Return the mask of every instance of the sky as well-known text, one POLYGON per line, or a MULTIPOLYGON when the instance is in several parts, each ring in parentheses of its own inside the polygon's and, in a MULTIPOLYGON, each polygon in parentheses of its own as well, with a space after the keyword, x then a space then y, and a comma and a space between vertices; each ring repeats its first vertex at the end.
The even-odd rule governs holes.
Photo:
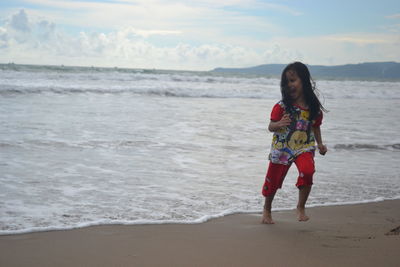
POLYGON ((217 67, 245 67, 275 63, 286 64, 297 60, 314 65, 331 65, 352 64, 365 62, 400 61, 400 0, 339 0, 335 1, 291 0, 274 1, 252 0, 77 0, 0 0, 0 63, 90 66, 190 70, 210 70, 217 67))

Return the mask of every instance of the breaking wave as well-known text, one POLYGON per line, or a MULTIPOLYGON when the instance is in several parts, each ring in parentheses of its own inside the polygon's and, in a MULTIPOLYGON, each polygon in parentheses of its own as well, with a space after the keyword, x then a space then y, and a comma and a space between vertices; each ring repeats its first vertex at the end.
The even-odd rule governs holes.
POLYGON ((386 144, 382 145, 368 144, 338 144, 334 145, 334 149, 339 150, 385 150, 396 151, 400 151, 400 144, 396 143, 397 144, 386 144))
MULTIPOLYGON (((0 64, 0 96, 10 96, 32 94, 125 94, 147 96, 174 97, 217 98, 241 98, 280 99, 280 79, 260 76, 237 74, 224 74, 204 71, 203 72, 154 70, 109 68, 49 66, 37 66, 6 64, 0 64)), ((317 81, 317 85, 321 90, 323 99, 400 99, 400 82, 358 81, 322 81, 317 81)))

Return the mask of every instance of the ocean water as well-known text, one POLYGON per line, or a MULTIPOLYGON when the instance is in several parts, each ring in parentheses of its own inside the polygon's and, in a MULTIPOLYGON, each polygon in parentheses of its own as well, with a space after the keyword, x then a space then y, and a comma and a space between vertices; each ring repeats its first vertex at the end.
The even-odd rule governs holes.
MULTIPOLYGON (((45 230, 66 229, 103 224, 135 224, 200 223, 212 218, 234 213, 261 212, 263 203, 261 192, 272 135, 266 130, 271 108, 280 99, 279 80, 264 77, 225 75, 199 72, 58 67, 10 65, 0 65, 0 234, 11 234, 45 230)), ((325 114, 322 129, 323 138, 329 150, 326 156, 317 155, 313 189, 308 202, 309 206, 361 203, 400 198, 400 119, 400 82, 347 81, 329 81, 317 80, 321 100, 329 111, 325 114)), ((293 209, 297 204, 296 168, 292 167, 274 202, 274 210, 293 209)))

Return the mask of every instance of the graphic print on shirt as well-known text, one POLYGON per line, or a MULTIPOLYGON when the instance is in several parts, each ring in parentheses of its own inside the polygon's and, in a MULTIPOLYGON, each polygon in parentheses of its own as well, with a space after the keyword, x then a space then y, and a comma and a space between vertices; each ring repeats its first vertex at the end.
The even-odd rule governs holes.
MULTIPOLYGON (((294 161, 297 156, 303 153, 315 151, 315 138, 312 130, 311 129, 315 122, 315 120, 311 121, 309 119, 309 111, 294 106, 290 116, 292 121, 290 125, 281 129, 274 133, 269 159, 274 163, 283 164, 287 165, 294 161)), ((278 104, 283 109, 285 113, 290 113, 285 108, 285 106, 281 100, 278 104)))

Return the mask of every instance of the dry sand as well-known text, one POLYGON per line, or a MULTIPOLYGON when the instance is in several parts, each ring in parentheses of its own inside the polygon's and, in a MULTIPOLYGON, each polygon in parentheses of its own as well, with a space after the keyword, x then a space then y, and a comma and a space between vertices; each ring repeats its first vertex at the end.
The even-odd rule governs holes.
POLYGON ((201 224, 191 225, 171 225, 99 226, 73 230, 36 233, 18 235, 0 236, 0 266, 386 266, 400 266, 400 239, 399 230, 393 230, 389 236, 385 234, 400 226, 400 199, 375 203, 328 207, 320 207, 307 209, 311 219, 307 222, 297 222, 295 211, 274 212, 275 225, 261 225, 261 214, 242 214, 229 216, 201 224))

